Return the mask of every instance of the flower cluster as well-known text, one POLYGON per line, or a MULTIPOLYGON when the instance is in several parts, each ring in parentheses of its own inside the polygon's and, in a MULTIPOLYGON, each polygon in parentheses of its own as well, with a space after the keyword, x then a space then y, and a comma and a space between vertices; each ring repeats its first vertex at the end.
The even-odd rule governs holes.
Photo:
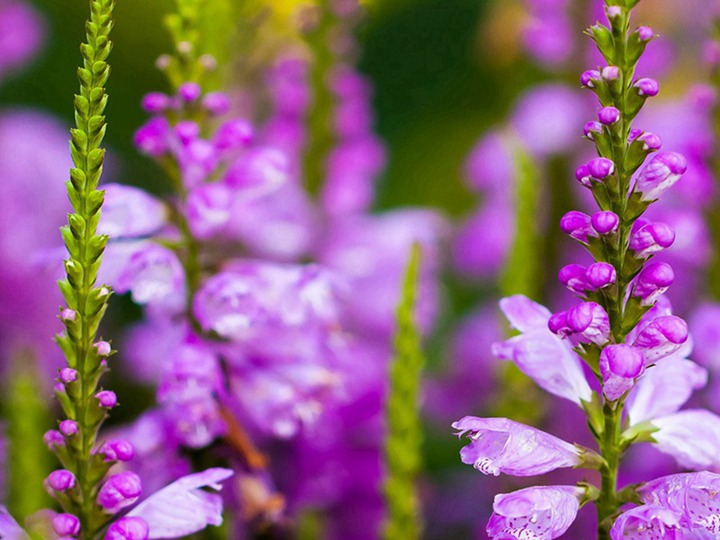
POLYGON ((680 410, 694 390, 706 385, 707 372, 687 358, 692 346, 686 322, 674 315, 664 294, 675 280, 671 265, 651 259, 672 245, 676 235, 669 225, 640 217, 686 172, 687 160, 679 153, 660 151, 662 143, 658 135, 634 127, 632 123, 647 99, 658 94, 659 84, 651 78, 633 78, 637 63, 654 32, 648 27, 630 28, 630 14, 636 2, 614 5, 606 1, 607 26, 598 23, 587 30, 608 64, 582 74, 581 83, 599 98, 597 118, 585 125, 584 136, 594 143, 598 156, 577 168, 575 177, 590 191, 599 208, 594 214, 571 211, 562 218, 560 228, 589 252, 594 260, 590 265, 570 264, 561 269, 558 280, 581 300, 569 309, 553 313, 522 295, 501 300, 501 308, 511 324, 520 334, 494 346, 497 357, 510 360, 547 392, 576 403, 585 413, 599 452, 568 443, 536 429, 502 418, 465 418, 452 425, 472 441, 461 453, 463 461, 484 473, 532 476, 569 466, 599 470, 601 486, 584 483, 575 486, 537 486, 496 497, 487 531, 494 538, 556 538, 568 531, 581 505, 593 500, 598 510, 598 537, 614 539, 649 537, 683 538, 682 534, 716 534, 717 510, 712 500, 715 477, 711 472, 662 478, 640 488, 632 484, 618 491, 617 478, 622 454, 635 442, 649 442, 676 459, 680 466, 697 470, 714 469, 719 463, 713 452, 720 430, 720 417, 701 409, 680 410), (596 395, 585 376, 592 372, 602 388, 596 395), (620 514, 623 503, 640 500, 645 504, 620 514))

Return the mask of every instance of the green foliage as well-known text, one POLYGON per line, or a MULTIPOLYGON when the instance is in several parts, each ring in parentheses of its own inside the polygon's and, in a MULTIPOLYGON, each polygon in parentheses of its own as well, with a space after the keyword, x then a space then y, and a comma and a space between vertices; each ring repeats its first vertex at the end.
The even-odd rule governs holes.
POLYGON ((109 519, 95 502, 99 483, 109 468, 102 455, 93 453, 99 428, 106 416, 95 397, 100 379, 106 368, 94 345, 97 339, 97 331, 110 295, 109 289, 96 284, 97 274, 107 240, 106 236, 96 234, 104 193, 97 189, 103 169, 104 151, 101 147, 106 128, 104 113, 108 98, 104 88, 110 71, 107 59, 112 47, 109 37, 113 24, 114 0, 92 0, 90 20, 86 24, 86 42, 80 46, 84 64, 77 71, 81 89, 74 99, 76 128, 71 130, 71 153, 74 166, 71 170, 67 190, 74 212, 68 216, 68 225, 61 231, 69 256, 65 263, 66 277, 59 285, 68 309, 73 310, 75 317, 63 319, 67 331, 56 339, 66 357, 68 366, 78 370, 77 381, 65 385, 65 390, 57 393, 66 416, 78 422, 78 434, 66 438, 66 444, 56 452, 64 467, 74 473, 77 479, 77 488, 59 497, 63 509, 80 517, 83 540, 95 538, 109 519))
POLYGON ((388 433, 385 448, 386 470, 385 495, 388 514, 384 535, 385 540, 415 540, 420 538, 421 530, 418 501, 415 486, 415 480, 420 467, 422 434, 418 396, 424 360, 420 333, 414 318, 421 256, 420 248, 416 243, 413 247, 402 287, 402 295, 397 311, 397 325, 395 337, 395 353, 390 368, 390 388, 386 412, 388 433))

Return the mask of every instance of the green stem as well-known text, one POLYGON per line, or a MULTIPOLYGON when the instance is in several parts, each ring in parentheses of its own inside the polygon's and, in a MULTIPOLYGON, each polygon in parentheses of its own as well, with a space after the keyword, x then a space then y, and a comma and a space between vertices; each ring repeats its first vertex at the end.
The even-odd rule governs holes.
POLYGON ((621 455, 620 442, 622 407, 622 402, 615 403, 606 403, 603 408, 604 418, 604 427, 602 435, 599 441, 600 452, 606 463, 600 467, 601 479, 601 489, 596 504, 598 516, 598 540, 609 540, 609 527, 612 523, 611 518, 617 511, 619 504, 617 496, 617 478, 621 455))

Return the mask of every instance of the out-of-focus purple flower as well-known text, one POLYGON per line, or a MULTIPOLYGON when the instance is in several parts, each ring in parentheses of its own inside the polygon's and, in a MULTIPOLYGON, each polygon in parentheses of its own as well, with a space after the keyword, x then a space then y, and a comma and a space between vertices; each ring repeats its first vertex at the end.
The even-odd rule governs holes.
POLYGON ((525 26, 523 33, 523 39, 526 51, 534 58, 541 63, 553 67, 563 64, 572 54, 573 48, 572 26, 566 15, 559 13, 542 13, 530 20, 529 24, 525 26))
POLYGON ((480 418, 467 416, 452 424, 459 437, 465 434, 472 442, 460 451, 463 463, 470 464, 476 469, 484 474, 497 476, 501 473, 517 476, 530 476, 539 475, 560 468, 577 466, 580 462, 580 452, 577 447, 547 433, 505 418, 480 418))
POLYGON ((632 295, 641 299, 641 304, 645 306, 652 305, 658 297, 665 293, 674 281, 675 275, 672 268, 669 264, 662 262, 653 262, 644 267, 637 277, 633 285, 632 291, 632 295))
POLYGON ((482 192, 488 197, 499 193, 504 197, 508 196, 513 184, 514 172, 514 165, 510 142, 502 135, 494 130, 484 135, 474 147, 467 160, 464 167, 466 182, 470 188, 482 192))
POLYGON ((148 497, 129 512, 127 517, 140 518, 147 523, 150 533, 149 538, 178 538, 195 533, 210 525, 219 526, 222 522, 222 499, 219 494, 208 493, 200 488, 208 487, 220 491, 222 482, 233 476, 234 472, 228 469, 213 468, 183 477, 148 497))
POLYGON ((714 371, 720 371, 720 305, 713 303, 706 303, 699 306, 694 312, 689 321, 690 328, 692 329, 692 335, 696 346, 694 356, 698 362, 714 371))
POLYGON ((238 159, 227 172, 224 177, 224 182, 229 186, 238 191, 238 196, 248 199, 260 197, 278 190, 282 185, 288 181, 289 173, 289 162, 287 156, 279 150, 269 147, 260 147, 250 150, 238 159))
POLYGON ((499 358, 512 361, 527 375, 546 391, 574 402, 579 405, 582 401, 590 401, 592 393, 583 372, 580 359, 573 350, 569 342, 554 335, 548 328, 548 322, 551 314, 546 308, 521 295, 517 295, 500 300, 500 307, 512 326, 523 333, 500 343, 493 344, 493 353, 499 358))
POLYGON ((112 239, 121 239, 147 236, 157 233, 167 222, 167 209, 161 201, 149 195, 143 190, 130 186, 118 184, 105 184, 103 188, 105 195, 100 221, 98 227, 98 233, 107 235, 112 239))
POLYGON ((712 470, 720 467, 720 458, 716 450, 720 445, 720 417, 704 409, 693 409, 681 411, 661 418, 652 419, 652 424, 659 429, 652 434, 658 449, 663 452, 673 456, 682 467, 695 470, 712 470))
POLYGON ((98 493, 97 500, 98 504, 104 508, 108 513, 115 514, 120 510, 135 503, 139 498, 142 491, 142 484, 138 475, 130 471, 126 471, 110 476, 101 487, 98 493))
POLYGON ((637 174, 634 188, 636 192, 640 193, 642 201, 652 201, 656 200, 666 191, 676 183, 687 169, 687 161, 683 155, 673 152, 660 152, 649 157, 645 164, 637 174))
POLYGON ((220 183, 204 183, 196 186, 188 193, 186 201, 185 212, 189 226, 194 236, 199 239, 207 239, 222 230, 230 219, 233 200, 233 191, 224 184, 220 183))
POLYGON ((667 356, 678 350, 687 340, 689 335, 687 324, 681 318, 671 315, 665 315, 654 319, 645 325, 641 326, 632 344, 632 345, 641 349, 647 365, 667 356))
POLYGON ((682 405, 686 403, 694 391, 703 388, 707 383, 708 374, 704 368, 685 358, 680 350, 647 371, 644 376, 640 379, 627 399, 627 407, 628 415, 631 425, 655 418, 672 414, 679 410, 682 405))
POLYGON ((655 539, 674 540, 685 540, 685 535, 681 529, 679 517, 676 513, 669 509, 653 505, 643 505, 626 511, 617 518, 610 532, 611 540, 651 540, 655 539))
POLYGON ((13 72, 32 59, 41 47, 44 40, 44 25, 38 13, 25 2, 14 0, 4 0, 0 5, 0 82, 13 72))
POLYGON ((502 200, 487 200, 482 208, 461 225, 453 241, 453 262, 458 271, 464 275, 481 278, 494 278, 505 262, 515 233, 515 224, 512 214, 502 200))
POLYGON ((617 400, 634 386, 636 380, 644 372, 644 358, 639 350, 624 344, 607 345, 601 352, 599 362, 600 371, 603 378, 603 393, 610 400, 617 400))
POLYGON ((671 246, 675 240, 675 231, 669 226, 660 222, 653 222, 641 223, 635 222, 639 225, 633 227, 633 232, 629 242, 629 248, 640 258, 646 258, 671 246))
POLYGON ((12 516, 11 516, 6 507, 0 505, 0 537, 6 540, 28 540, 29 537, 12 516))
POLYGON ((168 121, 163 117, 154 117, 149 120, 134 133, 134 145, 143 153, 152 157, 160 157, 168 151, 168 137, 171 131, 168 121))
POLYGON ((494 540, 498 540, 534 538, 551 540, 559 537, 565 533, 575 519, 579 508, 579 502, 583 492, 580 488, 569 486, 535 486, 510 493, 496 495, 493 505, 493 514, 487 526, 487 532, 494 540))
POLYGON ((148 525, 142 518, 129 516, 125 516, 111 524, 107 532, 104 540, 147 540, 150 538, 148 525))

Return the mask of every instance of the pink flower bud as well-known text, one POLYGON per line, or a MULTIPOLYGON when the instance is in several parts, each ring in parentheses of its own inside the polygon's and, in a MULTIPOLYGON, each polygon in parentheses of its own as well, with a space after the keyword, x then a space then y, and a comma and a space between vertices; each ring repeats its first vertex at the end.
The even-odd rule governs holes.
POLYGON ((659 92, 659 85, 655 79, 649 78, 641 78, 636 81, 633 86, 637 89, 640 96, 652 97, 656 96, 659 92))
POLYGON ((100 449, 100 452, 106 456, 106 461, 119 461, 124 462, 131 461, 134 456, 134 449, 131 443, 125 440, 119 439, 113 439, 105 442, 100 449))
POLYGON ((610 211, 601 211, 594 214, 591 218, 591 223, 592 227, 598 234, 603 235, 616 232, 619 225, 619 217, 614 213, 610 211))
POLYGON ((151 92, 144 96, 141 103, 144 110, 149 113, 160 113, 167 109, 170 105, 170 98, 165 94, 157 92, 151 92))
POLYGON ((675 239, 675 232, 671 227, 663 223, 656 222, 642 224, 633 231, 629 241, 629 248, 635 252, 636 257, 641 258, 646 258, 671 246, 675 239))
POLYGON ((108 390, 104 390, 95 394, 95 398, 98 399, 99 403, 101 407, 111 409, 117 405, 117 399, 116 394, 112 391, 108 390))
POLYGON ((77 434, 78 430, 78 425, 76 421, 72 420, 65 420, 60 422, 59 427, 59 431, 64 435, 69 437, 77 434))
POLYGON ((636 138, 643 143, 643 149, 646 151, 655 151, 659 150, 662 146, 662 139, 657 135, 653 133, 649 132, 644 132, 636 138))
POLYGON ((226 93, 220 92, 212 92, 205 95, 202 100, 202 106, 206 111, 212 115, 219 116, 226 114, 230 109, 230 100, 226 93))
POLYGON ((177 123, 174 128, 175 133, 181 142, 186 145, 199 137, 200 133, 199 125, 195 122, 189 120, 185 120, 177 123))
POLYGON ((55 430, 48 430, 43 436, 43 441, 46 446, 51 450, 57 447, 65 446, 65 441, 63 435, 59 431, 55 430))
POLYGON ((601 82, 601 75, 599 71, 595 70, 586 70, 581 76, 581 84, 585 87, 591 88, 596 87, 597 83, 601 82))
POLYGON ((586 279, 589 284, 596 289, 601 289, 616 282, 617 276, 615 268, 611 264, 604 262, 597 262, 588 266, 585 276, 586 279))
POLYGON ((601 74, 602 78, 608 81, 612 81, 616 80, 620 78, 620 69, 616 66, 607 66, 602 69, 601 74))
POLYGON ((635 185, 635 191, 641 194, 641 200, 648 202, 656 200, 666 191, 675 184, 687 169, 687 161, 683 155, 675 152, 660 152, 650 157, 638 174, 635 185))
POLYGON ((76 317, 76 313, 73 309, 66 308, 61 311, 60 318, 65 322, 70 322, 75 321, 76 317))
POLYGON ((603 131, 603 127, 601 123, 597 121, 592 121, 585 124, 583 131, 585 136, 594 141, 594 134, 601 134, 603 131))
POLYGON ((584 293, 589 287, 585 276, 587 268, 578 264, 569 264, 560 269, 558 276, 558 281, 574 293, 584 293))
POLYGON ((637 277, 631 294, 642 299, 641 304, 645 306, 653 304, 660 295, 664 294, 674 281, 674 272, 669 264, 662 262, 656 262, 648 265, 643 269, 637 277))
POLYGON ((60 381, 64 384, 68 384, 77 380, 78 372, 74 369, 66 367, 61 370, 59 375, 60 381))
POLYGON ((601 108, 598 112, 598 118, 599 122, 605 125, 611 125, 619 121, 620 117, 620 112, 617 108, 610 106, 601 108))
POLYGON ((590 216, 578 211, 569 211, 560 219, 560 227, 562 231, 573 238, 582 242, 587 242, 589 236, 596 236, 595 231, 592 229, 590 216))
POLYGON ((60 469, 61 470, 56 470, 50 473, 46 480, 48 486, 52 489, 59 492, 65 491, 74 487, 76 482, 74 474, 68 470, 60 469))
POLYGON ((639 26, 636 30, 640 41, 644 42, 648 42, 654 37, 654 33, 651 27, 647 26, 639 26))
POLYGON ((644 370, 644 359, 642 353, 633 347, 623 344, 613 344, 605 347, 600 354, 599 366, 603 380, 603 393, 610 400, 617 400, 634 386, 636 378, 640 376, 644 370))
POLYGON ((142 491, 142 484, 138 475, 130 471, 126 471, 111 476, 103 485, 100 489, 97 498, 97 502, 101 506, 108 512, 113 514, 137 501, 142 491))
POLYGON ((590 160, 587 164, 588 171, 593 178, 599 180, 603 180, 610 176, 614 173, 615 169, 614 163, 609 159, 600 157, 590 160))
POLYGON ((98 355, 104 357, 109 356, 112 350, 110 343, 106 341, 100 341, 94 344, 98 355))
POLYGON ((58 535, 69 537, 76 536, 79 534, 81 525, 79 518, 71 514, 62 513, 54 516, 53 521, 52 519, 53 528, 58 535))
POLYGON ((195 83, 189 82, 181 85, 178 90, 178 95, 186 102, 190 102, 194 101, 200 97, 201 93, 201 89, 199 85, 195 83))
POLYGON ((147 540, 149 537, 149 528, 147 523, 141 517, 127 516, 116 521, 109 527, 105 536, 105 540, 147 540))

